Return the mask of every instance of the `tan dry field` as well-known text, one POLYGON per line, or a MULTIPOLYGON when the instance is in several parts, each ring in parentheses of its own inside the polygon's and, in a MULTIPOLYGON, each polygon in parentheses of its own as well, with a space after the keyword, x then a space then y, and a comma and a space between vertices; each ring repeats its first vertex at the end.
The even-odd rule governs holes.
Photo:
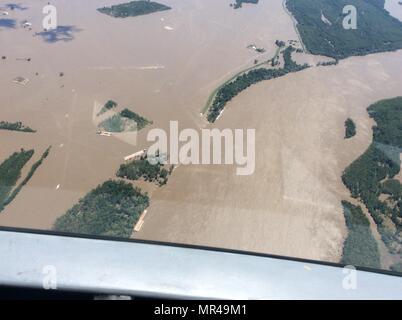
MULTIPOLYGON (((113 176, 124 156, 148 146, 145 137, 149 128, 141 131, 134 146, 117 139, 98 136, 92 118, 94 103, 112 99, 154 121, 153 127, 168 129, 170 120, 178 120, 181 128, 211 127, 198 115, 209 93, 226 79, 263 57, 246 48, 251 43, 267 48, 266 58, 275 54, 275 39, 286 40, 297 38, 292 22, 283 9, 281 0, 262 1, 257 5, 245 5, 240 11, 229 8, 230 1, 204 0, 164 0, 173 10, 131 19, 114 19, 96 12, 96 8, 121 1, 96 1, 60 0, 54 2, 59 11, 59 25, 73 25, 80 29, 72 41, 47 43, 33 33, 40 30, 42 2, 28 3, 29 10, 11 13, 18 19, 28 18, 34 23, 33 32, 20 28, 11 31, 0 28, 0 55, 6 55, 8 60, 0 61, 0 120, 21 121, 39 131, 35 135, 0 131, 0 161, 19 148, 36 148, 36 159, 49 144, 53 146, 50 156, 39 169, 29 183, 0 216, 0 225, 46 229, 81 197, 96 185, 113 176), (12 78, 23 76, 31 79, 27 86, 12 84, 12 78), (30 56, 31 62, 14 60, 30 56)), ((340 203, 349 194, 340 179, 342 170, 366 149, 371 139, 371 122, 366 111, 367 106, 379 99, 402 95, 402 51, 347 59, 337 66, 314 68, 276 80, 257 84, 234 99, 213 128, 256 128, 256 170, 254 175, 246 177, 235 176, 235 166, 179 166, 164 188, 150 188, 151 202, 142 230, 136 234, 137 238, 230 248, 322 260, 339 261, 346 230, 340 203), (355 139, 344 141, 344 122, 347 117, 353 118, 359 127, 355 139)))

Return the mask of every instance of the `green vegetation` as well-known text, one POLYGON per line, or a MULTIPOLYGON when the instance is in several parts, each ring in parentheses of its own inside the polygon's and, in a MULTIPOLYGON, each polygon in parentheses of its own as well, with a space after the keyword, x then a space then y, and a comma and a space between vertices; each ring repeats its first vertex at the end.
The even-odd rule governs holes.
POLYGON ((373 127, 373 142, 365 152, 345 170, 342 179, 344 183, 349 189, 353 197, 361 200, 366 206, 377 225, 380 233, 384 242, 392 253, 402 253, 402 201, 400 184, 393 179, 400 171, 400 155, 402 148, 402 97, 392 99, 379 101, 368 108, 369 115, 375 120, 377 125, 373 127), (386 199, 381 198, 386 195, 386 199))
POLYGON ((122 117, 120 114, 116 114, 112 116, 103 121, 99 126, 100 127, 105 131, 116 133, 135 131, 137 130, 137 125, 135 121, 133 120, 122 117))
POLYGON ((280 40, 276 40, 275 43, 277 47, 282 48, 286 46, 286 43, 285 42, 280 40))
POLYGON ((8 198, 4 201, 3 206, 4 207, 11 203, 21 190, 29 181, 32 177, 43 161, 48 155, 50 151, 51 147, 48 147, 42 155, 40 159, 32 165, 32 166, 26 177, 23 180, 11 193, 8 198))
POLYGON ((152 121, 150 121, 141 116, 134 112, 126 108, 120 112, 120 114, 122 117, 130 119, 135 121, 137 125, 137 129, 140 130, 147 126, 148 124, 152 124, 152 121))
POLYGON ((223 110, 226 104, 237 95, 252 85, 261 81, 274 79, 275 78, 281 77, 291 72, 295 72, 300 71, 308 67, 308 65, 299 65, 292 60, 291 53, 295 50, 291 45, 283 51, 284 67, 280 69, 271 69, 261 68, 253 69, 240 75, 233 80, 220 87, 215 96, 211 106, 210 106, 207 117, 208 121, 212 123, 215 122, 223 110))
POLYGON ((16 122, 12 123, 4 121, 0 121, 0 130, 5 130, 18 131, 23 132, 34 133, 37 131, 35 130, 34 130, 29 127, 25 126, 20 122, 16 122))
POLYGON ((105 104, 97 115, 98 116, 104 113, 117 107, 118 104, 112 100, 110 100, 105 103, 107 104, 105 104))
POLYGON ((376 268, 380 268, 380 257, 377 243, 370 229, 370 224, 368 219, 363 212, 360 206, 356 206, 346 201, 342 201, 345 219, 348 230, 348 235, 344 243, 343 252, 342 263, 346 265, 362 266, 376 268))
POLYGON ((28 161, 30 160, 34 153, 34 150, 30 150, 26 151, 22 149, 18 152, 14 153, 0 165, 0 213, 4 208, 8 201, 10 193, 14 187, 21 175, 21 171, 28 161))
POLYGON ((317 67, 324 66, 324 67, 327 66, 337 65, 339 62, 339 60, 333 60, 335 61, 319 62, 317 63, 317 67))
POLYGON ((345 121, 345 139, 348 139, 356 135, 356 126, 353 120, 349 118, 345 121))
POLYGON ((103 128, 103 130, 116 133, 123 132, 135 131, 143 129, 147 125, 153 122, 142 117, 136 113, 126 108, 120 112, 108 118, 99 124, 99 127, 103 128))
POLYGON ((143 158, 126 163, 121 165, 116 174, 119 177, 131 180, 136 180, 143 179, 146 181, 154 182, 160 186, 165 185, 168 180, 168 176, 171 174, 172 168, 171 166, 170 170, 165 169, 164 165, 159 163, 155 164, 151 164, 145 156, 143 158))
POLYGON ((305 45, 310 53, 332 57, 336 59, 342 59, 351 56, 365 55, 372 53, 398 50, 402 48, 402 23, 397 19, 391 16, 384 8, 384 0, 302 0, 287 0, 286 5, 288 9, 296 19, 298 31, 305 45), (347 5, 352 5, 356 7, 357 11, 357 28, 347 30, 343 28, 343 8, 347 5), (331 23, 326 23, 321 20, 323 14, 331 23))
POLYGON ((402 273, 402 262, 398 262, 394 264, 389 268, 393 271, 402 273))
POLYGON ((233 4, 232 5, 234 9, 236 9, 241 8, 243 3, 248 3, 257 4, 259 0, 235 0, 237 1, 233 4))
POLYGON ((139 188, 135 188, 129 183, 122 181, 117 181, 109 180, 91 191, 75 205, 70 209, 62 217, 58 218, 54 226, 54 230, 64 232, 68 232, 80 234, 111 236, 129 238, 132 232, 134 226, 140 215, 149 205, 149 198, 147 194, 142 194, 139 188))
POLYGON ((113 17, 120 18, 134 17, 135 16, 144 15, 160 11, 168 10, 172 9, 165 5, 150 1, 130 1, 132 2, 122 4, 114 5, 107 7, 99 8, 98 11, 113 17))

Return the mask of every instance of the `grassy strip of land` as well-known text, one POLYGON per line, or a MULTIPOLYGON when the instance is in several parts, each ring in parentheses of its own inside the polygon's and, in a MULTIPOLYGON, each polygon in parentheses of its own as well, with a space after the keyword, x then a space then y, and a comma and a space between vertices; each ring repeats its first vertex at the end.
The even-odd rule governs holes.
POLYGON ((49 154, 51 147, 48 147, 42 155, 40 159, 33 164, 30 170, 27 175, 23 180, 11 193, 8 198, 4 201, 3 206, 4 207, 6 206, 13 201, 18 194, 21 190, 29 181, 45 159, 46 159, 49 154))
POLYGON ((112 7, 107 7, 99 8, 98 11, 113 17, 120 18, 134 17, 137 16, 144 15, 160 11, 170 10, 171 8, 165 5, 156 2, 148 1, 130 1, 132 2, 115 5, 110 6, 112 7))
POLYGON ((94 235, 111 236, 125 238, 129 238, 132 232, 133 227, 141 214, 149 205, 149 198, 147 194, 143 194, 140 189, 133 187, 129 182, 109 180, 100 185, 82 198, 77 203, 55 222, 53 229, 57 231, 81 234, 94 235))
POLYGON ((30 150, 26 151, 22 148, 19 152, 15 152, 0 165, 0 213, 4 208, 5 204, 6 204, 9 197, 11 191, 14 187, 18 180, 21 176, 21 171, 28 161, 30 160, 34 153, 34 150, 30 150))
POLYGON ((358 56, 373 53, 398 50, 402 48, 402 23, 397 19, 391 16, 384 8, 384 0, 302 0, 286 0, 286 6, 297 21, 296 26, 306 48, 312 54, 328 56, 338 60, 351 56, 358 56), (343 14, 343 8, 348 5, 353 5, 357 11, 357 29, 345 29, 343 26, 343 21, 346 15, 343 14), (325 23, 322 19, 323 15, 331 23, 325 23))
POLYGON ((402 187, 398 181, 393 179, 400 171, 400 154, 402 150, 402 96, 392 99, 379 101, 368 108, 369 115, 376 121, 376 126, 373 127, 373 141, 367 150, 361 156, 345 169, 342 179, 354 198, 360 199, 365 205, 373 218, 384 241, 391 253, 402 253, 402 187))
POLYGON ((344 243, 342 261, 343 264, 356 266, 360 266, 375 268, 380 268, 380 257, 378 245, 370 229, 370 223, 368 219, 365 215, 360 206, 356 206, 346 201, 342 201, 344 215, 348 231, 348 235, 344 243))
POLYGON ((140 159, 131 161, 127 163, 121 165, 116 174, 119 177, 131 180, 138 180, 143 179, 146 181, 153 182, 161 186, 166 184, 168 180, 168 176, 173 172, 171 167, 168 171, 164 166, 164 165, 159 163, 155 164, 151 164, 146 157, 140 159))
MULTIPOLYGON (((210 94, 208 98, 206 103, 201 111, 202 116, 203 115, 208 111, 212 104, 212 103, 216 96, 219 91, 228 84, 235 80, 235 79, 251 70, 253 70, 269 63, 274 64, 274 63, 277 59, 279 55, 279 53, 282 48, 282 47, 278 45, 278 47, 275 54, 272 58, 267 61, 260 62, 237 73, 218 87, 210 94)), ((279 44, 282 42, 276 42, 279 44)))
POLYGON ((24 125, 20 122, 15 122, 13 123, 5 121, 0 121, 0 130, 21 131, 20 132, 34 133, 37 131, 32 129, 31 128, 24 125))
POLYGON ((351 138, 356 135, 356 126, 353 120, 349 118, 345 121, 345 139, 347 139, 351 138))
POLYGON ((228 82, 219 89, 214 97, 214 99, 208 111, 207 120, 212 123, 215 122, 223 110, 227 103, 237 95, 252 85, 261 81, 274 79, 275 78, 281 77, 289 73, 300 71, 308 67, 308 65, 299 65, 292 60, 291 53, 295 50, 291 45, 283 51, 284 67, 279 69, 269 69, 263 68, 253 69, 236 77, 233 81, 228 82))

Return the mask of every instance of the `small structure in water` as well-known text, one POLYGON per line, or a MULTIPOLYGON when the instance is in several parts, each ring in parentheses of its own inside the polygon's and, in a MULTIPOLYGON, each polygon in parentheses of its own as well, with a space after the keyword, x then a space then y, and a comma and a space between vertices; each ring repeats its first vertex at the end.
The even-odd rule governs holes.
POLYGON ((13 80, 13 84, 14 83, 18 84, 26 86, 24 85, 28 84, 29 80, 30 79, 28 79, 20 76, 16 78, 13 80))
POLYGON ((129 155, 125 157, 124 156, 124 161, 129 161, 142 159, 142 158, 146 157, 147 153, 147 149, 143 149, 143 150, 137 152, 133 154, 129 155))

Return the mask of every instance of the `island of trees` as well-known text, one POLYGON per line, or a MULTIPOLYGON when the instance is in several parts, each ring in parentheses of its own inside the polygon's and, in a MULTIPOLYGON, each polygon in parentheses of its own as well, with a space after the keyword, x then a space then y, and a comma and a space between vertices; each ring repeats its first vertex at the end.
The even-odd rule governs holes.
POLYGON ((366 151, 356 160, 349 166, 345 170, 342 177, 344 183, 350 191, 353 197, 362 201, 375 221, 382 238, 391 253, 396 254, 402 254, 402 185, 395 177, 400 171, 400 154, 402 150, 402 96, 392 99, 379 101, 368 108, 369 115, 376 121, 376 126, 373 127, 373 141, 366 151))
POLYGON ((320 55, 331 57, 338 60, 351 56, 356 56, 379 52, 392 51, 397 50, 402 48, 402 23, 397 19, 391 16, 384 8, 385 0, 341 0, 337 1, 329 0, 287 0, 286 3, 287 8, 297 21, 297 28, 305 46, 310 53, 320 55), (343 26, 343 8, 347 5, 354 5, 357 9, 357 28, 345 30, 343 26), (323 13, 331 23, 324 23, 321 19, 323 13))
POLYGON ((342 201, 342 203, 345 219, 348 230, 348 235, 344 243, 342 259, 341 263, 348 265, 361 266, 375 268, 380 268, 380 257, 378 245, 370 229, 370 223, 368 219, 365 215, 360 206, 356 206, 346 201, 342 201))
POLYGON ((21 190, 29 181, 42 163, 44 159, 48 156, 50 150, 50 146, 42 155, 38 161, 34 163, 25 178, 21 181, 16 188, 16 184, 21 176, 21 172, 23 168, 32 157, 34 154, 34 150, 27 150, 22 149, 18 152, 15 152, 0 165, 0 212, 16 197, 21 190))
POLYGON ((149 198, 147 194, 141 193, 140 189, 134 187, 129 183, 122 181, 109 180, 100 185, 86 195, 64 215, 56 220, 53 229, 57 231, 80 234, 110 236, 124 238, 130 238, 134 226, 142 212, 149 206, 149 198))
POLYGON ((0 121, 0 130, 5 130, 18 131, 22 132, 35 133, 36 131, 22 124, 22 122, 14 122, 0 121))
MULTIPOLYGON (((100 123, 98 127, 105 131, 110 132, 116 133, 132 131, 139 131, 153 122, 149 120, 126 108, 121 111, 116 113, 112 116, 106 119, 100 123)), ((111 100, 107 102, 98 115, 110 110, 117 108, 117 103, 111 100)))
POLYGON ((213 124, 219 116, 228 102, 241 92, 252 85, 261 81, 268 80, 280 77, 292 72, 297 72, 309 67, 307 64, 299 65, 292 60, 291 53, 296 50, 291 46, 289 46, 283 50, 284 66, 283 68, 278 69, 256 68, 242 74, 237 77, 232 81, 230 81, 224 85, 218 90, 208 111, 207 120, 213 124))
POLYGON ((356 126, 353 120, 349 118, 345 121, 345 139, 347 139, 351 138, 356 135, 356 126))
POLYGON ((171 8, 165 5, 156 2, 148 1, 131 1, 131 2, 115 5, 110 6, 112 7, 107 7, 99 8, 98 11, 113 17, 119 18, 123 18, 132 17, 149 14, 160 11, 170 10, 171 8))
POLYGON ((138 180, 142 179, 146 181, 153 182, 161 186, 165 185, 167 183, 169 175, 171 174, 173 168, 171 166, 168 170, 163 164, 159 163, 155 164, 151 164, 148 160, 146 156, 145 156, 140 159, 134 160, 127 163, 121 165, 116 174, 118 177, 130 180, 138 180))
POLYGON ((232 5, 234 9, 236 9, 241 8, 243 3, 249 3, 256 4, 260 1, 258 0, 236 0, 234 4, 231 4, 231 7, 232 5))
POLYGON ((108 100, 102 108, 97 115, 98 116, 104 113, 117 107, 118 105, 115 101, 111 100, 108 100))

